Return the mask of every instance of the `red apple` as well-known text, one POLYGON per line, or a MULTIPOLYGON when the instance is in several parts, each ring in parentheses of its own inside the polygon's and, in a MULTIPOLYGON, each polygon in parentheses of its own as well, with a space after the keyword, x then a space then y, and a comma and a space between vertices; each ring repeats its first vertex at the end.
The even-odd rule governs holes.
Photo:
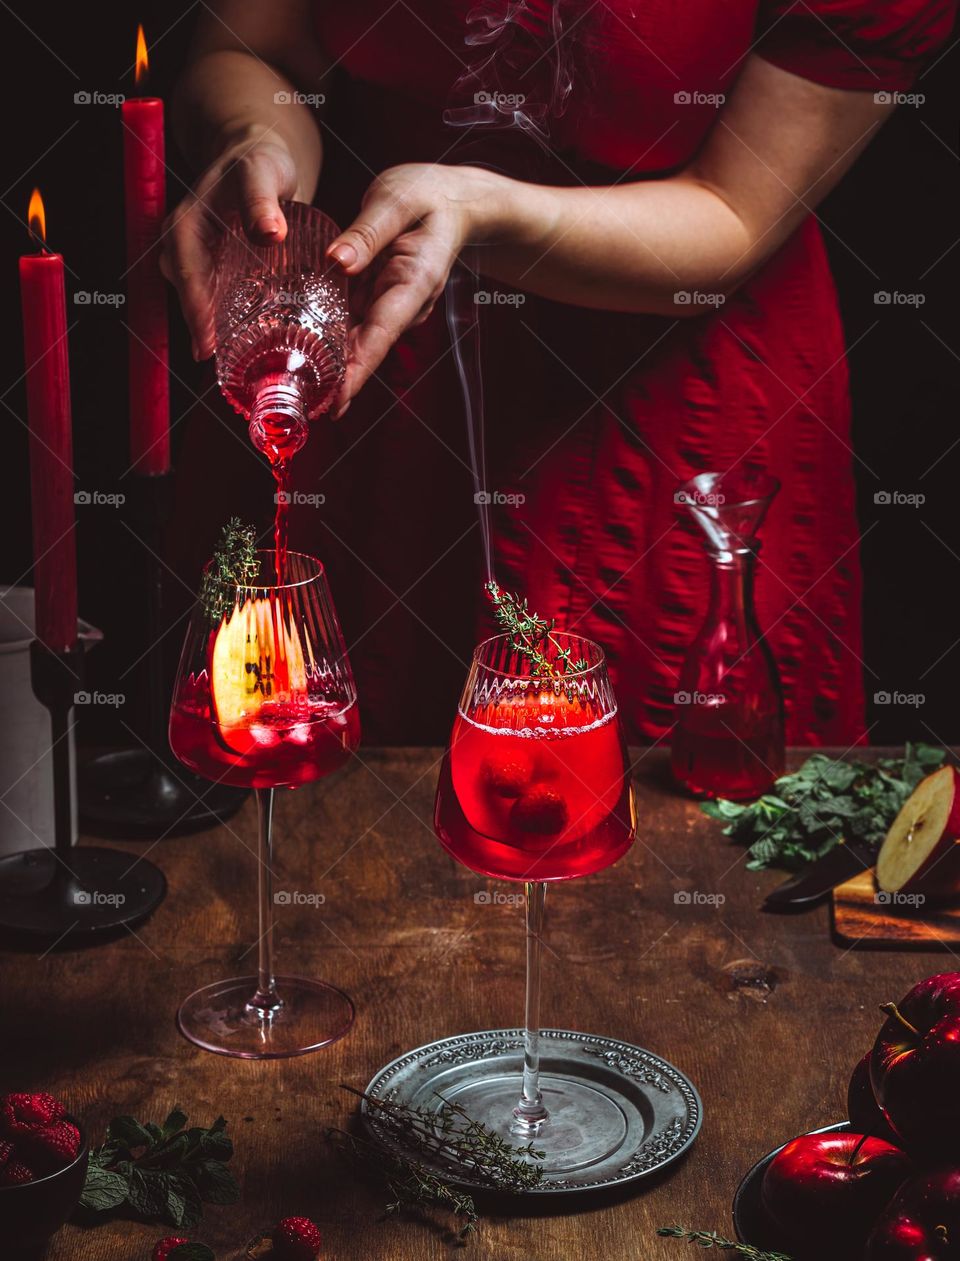
POLYGON ((953 1168, 924 1173, 907 1182, 884 1212, 870 1238, 864 1261, 954 1261, 960 1254, 960 1169, 953 1168))
POLYGON ((871 1056, 871 1077, 874 1093, 888 1123, 902 1142, 914 1155, 927 1159, 943 1159, 960 1165, 960 973, 946 973, 930 977, 916 985, 899 1005, 890 1003, 881 1007, 889 1016, 880 1031, 871 1056))
POLYGON ((902 807, 887 834, 878 856, 876 878, 880 890, 887 893, 922 894, 933 899, 948 899, 960 895, 960 777, 955 767, 946 766, 923 779, 902 807))
POLYGON ((870 1078, 871 1052, 868 1052, 858 1063, 850 1079, 847 1096, 847 1117, 854 1131, 880 1138, 896 1146, 898 1141, 892 1130, 886 1121, 876 1100, 870 1078))
POLYGON ((768 1166, 761 1187, 761 1198, 767 1214, 782 1235, 781 1247, 798 1255, 798 1261, 824 1261, 828 1256, 847 1261, 860 1256, 877 1218, 913 1170, 912 1163, 902 1150, 880 1139, 857 1134, 829 1133, 802 1135, 786 1145, 768 1166))

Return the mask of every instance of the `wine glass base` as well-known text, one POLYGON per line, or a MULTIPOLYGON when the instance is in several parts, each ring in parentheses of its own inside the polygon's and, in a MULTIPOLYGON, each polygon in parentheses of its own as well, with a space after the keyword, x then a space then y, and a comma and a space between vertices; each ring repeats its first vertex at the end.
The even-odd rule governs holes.
POLYGON ((350 997, 334 987, 322 982, 291 976, 278 976, 275 981, 283 1006, 268 1020, 249 1008, 249 1001, 257 988, 257 977, 251 976, 217 982, 197 990, 184 1001, 176 1017, 181 1034, 206 1051, 244 1059, 284 1058, 310 1053, 330 1044, 345 1035, 354 1021, 355 1009, 350 997))
POLYGON ((545 1175, 562 1176, 586 1170, 612 1157, 624 1144, 628 1131, 627 1114, 616 1098, 585 1082, 541 1074, 540 1089, 548 1115, 534 1136, 519 1132, 513 1125, 513 1114, 519 1100, 520 1080, 515 1072, 496 1074, 477 1080, 474 1072, 467 1071, 461 1081, 448 1077, 444 1091, 444 1100, 462 1105, 472 1120, 476 1120, 514 1146, 524 1146, 529 1142, 542 1154, 534 1162, 543 1166, 545 1175))

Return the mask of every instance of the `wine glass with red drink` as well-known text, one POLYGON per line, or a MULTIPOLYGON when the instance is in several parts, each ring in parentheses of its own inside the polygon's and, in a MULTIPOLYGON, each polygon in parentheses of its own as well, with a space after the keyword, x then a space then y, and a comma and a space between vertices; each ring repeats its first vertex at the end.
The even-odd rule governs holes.
POLYGON ((252 566, 256 572, 212 601, 209 595, 197 605, 186 638, 174 691, 169 730, 171 748, 182 764, 214 781, 255 789, 259 815, 259 975, 219 981, 194 992, 179 1009, 178 1024, 185 1036, 206 1050, 244 1058, 278 1058, 312 1051, 341 1037, 353 1023, 353 1002, 334 986, 304 978, 273 974, 272 815, 275 788, 304 785, 337 770, 358 746, 360 736, 356 689, 323 567, 314 557, 289 552, 278 582, 275 552, 257 551, 252 566))
POLYGON ((444 1078, 444 1098, 460 1103, 471 1116, 512 1143, 543 1150, 545 1171, 557 1177, 602 1159, 623 1142, 623 1114, 616 1102, 599 1087, 540 1070, 540 956, 546 883, 590 875, 614 863, 628 851, 635 835, 635 810, 629 767, 615 699, 601 647, 577 635, 552 632, 552 647, 577 665, 561 676, 541 677, 543 667, 515 649, 510 635, 492 637, 475 649, 440 776, 435 809, 435 831, 442 844, 461 863, 483 875, 524 884, 527 925, 527 985, 522 1080, 508 1051, 484 1059, 482 1076, 468 1062, 460 1079, 453 1067, 444 1078))

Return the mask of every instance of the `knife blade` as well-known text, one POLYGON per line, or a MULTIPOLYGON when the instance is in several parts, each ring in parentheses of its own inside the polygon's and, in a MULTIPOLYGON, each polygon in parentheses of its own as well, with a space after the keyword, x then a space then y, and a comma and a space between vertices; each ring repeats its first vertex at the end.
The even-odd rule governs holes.
POLYGON ((827 896, 835 887, 851 877, 874 865, 873 851, 861 842, 841 842, 798 875, 789 879, 772 891, 764 900, 763 910, 779 910, 800 908, 813 906, 827 896))

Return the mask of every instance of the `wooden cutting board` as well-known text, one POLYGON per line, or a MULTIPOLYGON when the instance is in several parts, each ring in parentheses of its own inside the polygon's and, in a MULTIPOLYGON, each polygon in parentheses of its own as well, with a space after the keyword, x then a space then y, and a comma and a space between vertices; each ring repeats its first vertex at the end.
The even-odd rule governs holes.
POLYGON ((873 870, 860 873, 833 890, 833 934, 838 943, 850 947, 911 949, 951 949, 960 944, 960 905, 936 906, 928 904, 917 908, 878 903, 873 870))

